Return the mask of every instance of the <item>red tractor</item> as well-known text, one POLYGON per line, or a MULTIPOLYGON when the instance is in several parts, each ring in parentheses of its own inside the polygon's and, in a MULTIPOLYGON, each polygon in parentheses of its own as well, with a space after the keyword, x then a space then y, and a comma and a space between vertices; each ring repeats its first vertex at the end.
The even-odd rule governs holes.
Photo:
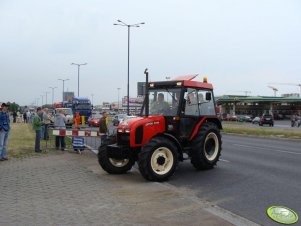
POLYGON ((173 80, 157 82, 148 82, 148 73, 146 68, 145 73, 146 75, 145 98, 140 117, 132 118, 126 120, 119 124, 116 136, 112 139, 108 139, 99 148, 98 159, 101 166, 104 170, 111 174, 120 174, 125 173, 130 170, 137 160, 140 172, 145 179, 152 181, 164 181, 174 174, 179 161, 190 159, 192 165, 198 170, 204 170, 213 168, 216 164, 220 157, 222 144, 220 130, 222 127, 220 122, 216 115, 212 84, 208 83, 206 78, 201 82, 192 80, 198 75, 181 76, 173 80))

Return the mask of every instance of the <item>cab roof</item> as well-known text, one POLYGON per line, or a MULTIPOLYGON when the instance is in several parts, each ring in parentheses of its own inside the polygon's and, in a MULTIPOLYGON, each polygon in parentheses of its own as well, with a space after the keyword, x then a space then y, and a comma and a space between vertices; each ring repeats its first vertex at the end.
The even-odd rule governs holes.
POLYGON ((155 82, 150 81, 149 84, 155 84, 155 87, 159 87, 166 86, 171 85, 169 86, 187 87, 194 87, 198 88, 211 89, 212 91, 213 87, 211 83, 196 81, 192 80, 198 76, 198 74, 191 74, 189 75, 184 75, 178 76, 171 80, 167 81, 153 81, 155 82), (180 83, 182 84, 178 85, 180 81, 180 83))

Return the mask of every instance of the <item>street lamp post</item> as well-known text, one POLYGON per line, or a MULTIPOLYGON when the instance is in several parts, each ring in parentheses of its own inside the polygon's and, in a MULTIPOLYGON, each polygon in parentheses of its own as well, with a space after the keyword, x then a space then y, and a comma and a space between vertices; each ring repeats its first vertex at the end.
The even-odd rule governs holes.
POLYGON ((93 100, 94 94, 93 93, 91 94, 92 100, 92 107, 93 105, 93 100))
POLYGON ((48 88, 52 89, 52 106, 54 102, 54 89, 58 88, 56 87, 50 87, 48 88))
POLYGON ((141 27, 139 26, 145 24, 144 22, 133 24, 127 24, 120 20, 118 20, 116 21, 119 22, 112 25, 126 26, 128 29, 128 70, 127 87, 127 115, 129 115, 129 70, 130 54, 130 28, 133 27, 141 27))
POLYGON ((63 82, 63 88, 62 99, 62 103, 64 100, 64 82, 70 80, 68 79, 57 79, 60 80, 63 82))
POLYGON ((75 63, 71 63, 71 65, 77 65, 78 67, 78 98, 79 96, 79 76, 80 70, 80 66, 85 65, 87 65, 87 63, 79 64, 75 63))
POLYGON ((118 103, 117 108, 119 114, 119 93, 121 88, 117 88, 118 90, 118 103))
POLYGON ((42 100, 42 102, 41 106, 43 107, 43 95, 40 95, 42 100))
POLYGON ((50 93, 46 91, 45 94, 46 94, 45 105, 47 105, 47 94, 48 94, 50 93))

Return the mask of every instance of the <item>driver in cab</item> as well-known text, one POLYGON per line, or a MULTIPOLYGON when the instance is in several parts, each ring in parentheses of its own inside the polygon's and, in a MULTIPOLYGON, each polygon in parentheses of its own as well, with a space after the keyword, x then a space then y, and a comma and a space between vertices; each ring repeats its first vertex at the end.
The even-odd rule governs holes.
POLYGON ((150 110, 151 114, 155 114, 159 115, 162 114, 166 114, 168 113, 170 109, 168 104, 165 100, 164 102, 164 95, 163 93, 159 93, 158 96, 157 101, 154 101, 151 105, 151 106, 150 110))

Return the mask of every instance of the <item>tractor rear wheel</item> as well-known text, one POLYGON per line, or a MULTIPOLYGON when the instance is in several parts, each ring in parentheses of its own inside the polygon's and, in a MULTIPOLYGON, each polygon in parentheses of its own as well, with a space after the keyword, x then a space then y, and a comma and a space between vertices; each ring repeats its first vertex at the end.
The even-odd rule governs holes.
POLYGON ((142 149, 138 157, 138 163, 140 172, 145 179, 147 180, 160 182, 165 181, 171 176, 173 175, 178 164, 178 153, 177 148, 173 142, 168 139, 164 137, 155 137, 148 142, 142 149))
POLYGON ((130 170, 134 164, 135 162, 133 157, 130 157, 125 159, 121 159, 109 158, 108 155, 107 149, 107 145, 115 143, 115 141, 104 142, 104 144, 99 147, 98 152, 98 161, 101 167, 107 172, 111 174, 123 174, 130 170))
POLYGON ((198 133, 192 142, 191 161, 192 164, 196 169, 201 170, 209 169, 214 167, 219 159, 221 152, 221 148, 222 144, 220 131, 214 123, 204 123, 200 128, 198 133))

